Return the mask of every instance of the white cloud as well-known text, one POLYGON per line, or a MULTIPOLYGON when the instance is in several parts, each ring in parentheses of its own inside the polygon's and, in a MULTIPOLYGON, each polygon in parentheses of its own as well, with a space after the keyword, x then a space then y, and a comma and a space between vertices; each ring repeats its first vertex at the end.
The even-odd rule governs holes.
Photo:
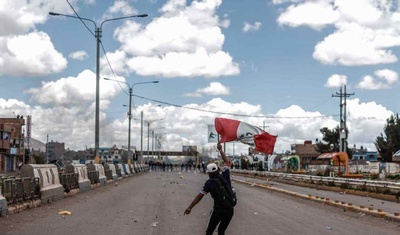
POLYGON ((113 18, 116 16, 120 17, 122 13, 122 16, 125 16, 138 14, 138 11, 131 6, 130 6, 128 1, 122 0, 116 0, 113 5, 109 7, 103 17, 104 20, 108 19, 113 18))
POLYGON ((351 66, 356 65, 371 65, 385 63, 392 63, 397 61, 397 58, 391 50, 387 50, 385 47, 400 43, 400 36, 396 39, 391 31, 384 30, 374 30, 363 27, 353 23, 354 24, 342 24, 340 29, 328 36, 321 42, 316 45, 313 57, 323 63, 328 64, 339 64, 351 66))
POLYGON ((256 31, 258 31, 262 25, 262 23, 260 22, 255 22, 253 25, 247 22, 244 23, 243 32, 256 31))
MULTIPOLYGON (((400 45, 400 34, 396 27, 400 21, 399 13, 396 12, 396 6, 394 2, 390 1, 354 0, 350 1, 346 0, 319 0, 315 1, 295 1, 284 10, 278 18, 278 23, 282 25, 287 25, 292 27, 307 26, 318 30, 326 26, 333 26, 336 30, 325 38, 315 46, 313 57, 317 60, 325 64, 339 64, 348 66, 367 65, 372 65, 386 63, 393 63, 398 60, 390 48, 400 45)), ((280 4, 284 1, 275 1, 275 4, 280 4)))
POLYGON ((225 52, 219 51, 215 53, 207 53, 204 48, 200 48, 195 53, 187 53, 183 52, 179 53, 174 52, 168 53, 162 58, 156 56, 152 57, 146 57, 142 56, 134 57, 128 60, 128 66, 140 75, 144 76, 157 75, 167 77, 189 77, 198 76, 217 77, 223 75, 235 75, 239 71, 237 66, 232 67, 232 58, 227 54, 225 52))
POLYGON ((333 88, 342 87, 342 86, 347 84, 347 76, 343 75, 335 74, 328 78, 328 79, 326 83, 325 82, 325 87, 333 88))
POLYGON ((83 50, 79 51, 76 51, 69 54, 69 58, 71 58, 77 60, 81 60, 81 61, 87 58, 88 58, 88 53, 87 55, 86 51, 82 51, 83 50))
MULTIPOLYGON (((10 36, 27 33, 28 32, 35 29, 37 24, 43 24, 47 20, 48 16, 48 12, 52 11, 56 11, 66 13, 70 13, 71 11, 69 5, 62 1, 44 0, 37 1, 23 0, 0 0, 0 20, 2 27, 0 27, 0 36, 10 36)), ((71 4, 73 4, 78 0, 70 0, 71 4)))
POLYGON ((113 70, 116 74, 127 74, 128 69, 129 69, 127 65, 128 60, 127 56, 125 52, 120 50, 116 50, 115 52, 107 52, 107 59, 104 55, 100 60, 101 68, 101 72, 105 74, 112 74, 112 72, 108 63, 109 60, 113 70), (107 60, 108 57, 108 62, 107 60))
POLYGON ((386 121, 393 113, 393 112, 375 102, 362 103, 358 98, 353 99, 347 99, 347 106, 348 114, 347 116, 349 132, 349 146, 353 146, 355 144, 359 147, 361 145, 375 151, 375 149, 373 142, 376 140, 376 137, 383 133, 384 127, 387 122, 386 121))
POLYGON ((214 77, 219 76, 234 75, 239 73, 239 68, 238 64, 233 62, 231 56, 226 52, 222 51, 222 46, 224 42, 224 37, 219 26, 221 22, 215 12, 220 5, 222 1, 194 1, 187 7, 185 1, 176 0, 167 2, 161 9, 162 17, 156 18, 144 28, 138 23, 130 21, 125 22, 123 26, 116 29, 114 36, 121 44, 121 50, 125 51, 131 57, 128 64, 130 69, 141 75, 149 76, 153 75, 169 77, 176 77, 207 76, 214 77))
POLYGON ((67 65, 67 61, 60 53, 55 50, 53 45, 50 40, 50 38, 45 32, 33 32, 26 35, 7 37, 0 37, 0 74, 7 74, 15 76, 42 76, 60 72, 65 69, 67 65))
MULTIPOLYGON (((329 1, 315 1, 311 2, 306 2, 299 4, 289 6, 282 14, 280 14, 277 20, 280 25, 288 25, 292 27, 307 26, 311 27, 318 30, 329 24, 333 23, 338 19, 339 15, 334 9, 333 4, 329 1)), ((278 2, 274 4, 279 4, 278 2)))
POLYGON ((209 95, 229 95, 230 93, 230 92, 229 88, 218 82, 211 82, 208 87, 202 88, 197 89, 196 92, 192 93, 188 93, 184 95, 186 96, 191 97, 202 97, 202 94, 209 95))
POLYGON ((370 76, 371 75, 364 76, 357 86, 358 88, 366 90, 373 90, 390 89, 394 83, 398 82, 398 73, 394 71, 387 69, 383 69, 385 70, 378 70, 374 73, 376 77, 370 76))
MULTIPOLYGON (((32 100, 43 105, 47 105, 56 107, 59 106, 69 106, 67 107, 79 106, 83 108, 90 106, 95 102, 95 97, 96 75, 91 71, 85 70, 76 77, 61 78, 57 81, 43 82, 41 87, 37 88, 31 88, 25 92, 32 95, 32 100)), ((120 92, 120 88, 117 82, 112 82, 101 79, 100 82, 100 97, 105 103, 100 106, 105 109, 109 99, 115 97, 118 92, 120 92)), ((124 81, 125 79, 119 78, 120 79, 124 81)))
POLYGON ((219 25, 224 28, 229 28, 230 24, 230 20, 228 19, 224 19, 220 21, 219 25))

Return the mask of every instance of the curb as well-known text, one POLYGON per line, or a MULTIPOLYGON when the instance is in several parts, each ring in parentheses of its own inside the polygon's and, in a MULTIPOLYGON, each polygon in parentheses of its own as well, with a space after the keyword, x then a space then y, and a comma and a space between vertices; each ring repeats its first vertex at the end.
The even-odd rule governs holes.
POLYGON ((35 199, 37 200, 28 201, 30 202, 18 203, 19 204, 9 206, 7 211, 7 215, 11 215, 12 214, 21 212, 25 210, 35 208, 40 206, 41 204, 41 200, 39 199, 35 199))
POLYGON ((307 195, 295 192, 277 188, 273 187, 270 185, 261 184, 252 182, 244 181, 245 180, 232 179, 232 181, 239 183, 246 184, 252 186, 254 186, 268 190, 269 190, 301 198, 318 202, 325 204, 343 208, 348 210, 370 215, 377 217, 383 218, 397 222, 400 222, 400 212, 392 214, 385 212, 381 209, 375 209, 372 207, 356 206, 351 203, 342 202, 337 200, 333 201, 328 198, 321 197, 319 196, 307 195))

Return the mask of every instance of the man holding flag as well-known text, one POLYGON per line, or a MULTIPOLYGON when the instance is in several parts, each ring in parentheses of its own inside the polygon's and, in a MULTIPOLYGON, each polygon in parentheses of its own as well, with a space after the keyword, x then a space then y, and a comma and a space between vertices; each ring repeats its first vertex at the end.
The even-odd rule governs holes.
POLYGON ((189 207, 185 210, 184 214, 190 214, 192 209, 203 197, 209 193, 211 193, 211 195, 214 200, 214 206, 212 212, 211 210, 208 226, 206 231, 206 235, 212 235, 215 229, 219 223, 218 231, 218 235, 224 235, 227 228, 233 216, 234 212, 233 208, 236 204, 236 197, 233 192, 232 189, 230 177, 230 168, 232 163, 225 154, 220 143, 218 143, 217 148, 220 153, 223 160, 225 164, 223 168, 221 174, 219 167, 215 163, 211 163, 207 165, 207 171, 209 178, 205 183, 203 188, 197 196, 193 200, 189 207), (228 202, 224 202, 224 201, 220 199, 221 194, 221 188, 227 193, 226 197, 228 202))

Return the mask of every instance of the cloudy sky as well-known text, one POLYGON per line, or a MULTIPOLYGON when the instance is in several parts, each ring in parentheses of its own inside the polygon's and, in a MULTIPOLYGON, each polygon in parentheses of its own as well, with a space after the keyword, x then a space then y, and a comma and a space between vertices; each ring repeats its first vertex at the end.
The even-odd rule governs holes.
MULTIPOLYGON (((400 88, 398 74, 400 50, 400 7, 398 1, 382 0, 267 0, 252 1, 232 0, 112 0, 0 0, 0 117, 12 117, 16 115, 32 115, 32 137, 46 143, 47 134, 50 140, 64 142, 67 148, 75 150, 94 147, 95 131, 96 45, 95 26, 102 29, 100 53, 100 147, 127 146, 128 132, 127 106, 129 101, 127 82, 133 88, 132 107, 132 146, 141 149, 140 112, 145 122, 142 149, 147 150, 147 124, 161 141, 163 150, 181 150, 183 145, 196 145, 200 149, 212 149, 214 145, 207 143, 207 126, 213 123, 215 116, 241 120, 263 128, 270 133, 278 136, 275 149, 278 153, 288 150, 292 144, 321 138, 320 129, 324 127, 334 128, 338 124, 340 99, 334 96, 345 84, 350 95, 347 101, 347 116, 349 132, 349 145, 363 146, 375 151, 373 142, 383 130, 387 118, 400 110, 400 88), (147 13, 147 18, 134 18, 103 22, 107 19, 147 13), (59 16, 49 16, 49 12, 76 15, 94 22, 59 16), (109 78, 123 82, 108 81, 102 78, 109 78), (159 80, 158 84, 146 83, 159 80)), ((247 152, 244 144, 227 144, 227 153, 247 152)))

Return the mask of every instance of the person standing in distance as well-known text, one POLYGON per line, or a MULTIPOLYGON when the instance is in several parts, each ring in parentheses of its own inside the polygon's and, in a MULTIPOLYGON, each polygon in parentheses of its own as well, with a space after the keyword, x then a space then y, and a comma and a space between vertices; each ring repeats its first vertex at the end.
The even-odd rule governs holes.
POLYGON ((224 235, 227 228, 233 216, 234 212, 233 207, 229 208, 224 207, 216 197, 216 189, 218 185, 217 179, 225 183, 227 187, 231 187, 230 173, 231 161, 227 157, 224 152, 220 143, 218 143, 217 146, 218 151, 219 151, 224 162, 224 166, 221 173, 220 172, 218 167, 215 163, 211 163, 207 165, 206 171, 209 175, 209 179, 205 183, 202 190, 200 192, 193 200, 189 207, 185 210, 184 214, 190 214, 193 207, 206 195, 210 193, 214 200, 213 210, 211 211, 207 229, 206 231, 206 235, 212 235, 216 227, 218 226, 218 235, 224 235))

